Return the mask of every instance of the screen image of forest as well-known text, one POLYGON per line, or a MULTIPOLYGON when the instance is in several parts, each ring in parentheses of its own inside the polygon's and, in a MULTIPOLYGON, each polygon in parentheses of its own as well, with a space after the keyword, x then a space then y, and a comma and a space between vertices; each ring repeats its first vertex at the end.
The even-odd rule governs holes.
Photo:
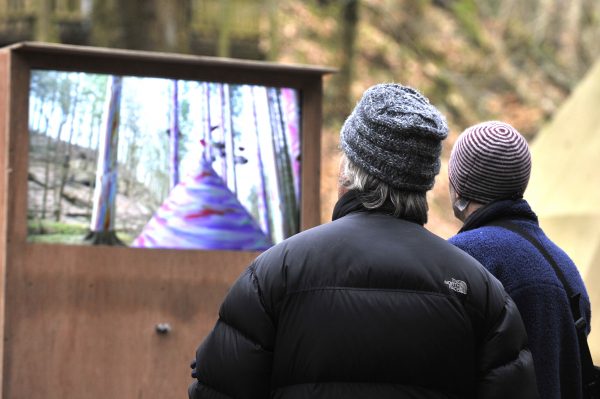
POLYGON ((135 247, 222 250, 263 250, 299 231, 301 115, 299 93, 296 89, 234 84, 45 70, 32 70, 29 103, 28 215, 28 241, 59 244, 120 245, 135 247))

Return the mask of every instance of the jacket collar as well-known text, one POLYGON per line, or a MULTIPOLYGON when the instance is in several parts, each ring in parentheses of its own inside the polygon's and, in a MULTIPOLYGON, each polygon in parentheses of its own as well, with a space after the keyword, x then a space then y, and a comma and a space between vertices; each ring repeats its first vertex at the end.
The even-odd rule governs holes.
POLYGON ((482 207, 477 210, 467 218, 463 226, 459 231, 459 233, 481 227, 493 221, 501 219, 515 219, 530 220, 537 224, 538 223, 538 219, 536 215, 532 210, 527 202, 523 199, 513 200, 512 198, 507 200, 500 200, 492 202, 482 207))
POLYGON ((350 213, 366 211, 367 209, 363 206, 361 202, 358 198, 357 192, 353 190, 350 190, 340 197, 337 202, 333 210, 332 221, 340 218, 350 213))

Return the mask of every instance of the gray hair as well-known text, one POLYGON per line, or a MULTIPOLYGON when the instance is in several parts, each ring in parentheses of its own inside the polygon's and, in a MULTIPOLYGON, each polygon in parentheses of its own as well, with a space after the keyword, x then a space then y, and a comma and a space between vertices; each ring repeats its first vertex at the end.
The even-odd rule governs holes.
POLYGON ((340 175, 340 185, 349 190, 354 190, 358 192, 358 199, 366 209, 371 210, 383 209, 395 217, 413 221, 423 225, 427 222, 427 218, 428 206, 426 196, 426 192, 418 192, 404 191, 393 187, 373 176, 367 173, 343 155, 341 162, 343 162, 342 171, 340 175))

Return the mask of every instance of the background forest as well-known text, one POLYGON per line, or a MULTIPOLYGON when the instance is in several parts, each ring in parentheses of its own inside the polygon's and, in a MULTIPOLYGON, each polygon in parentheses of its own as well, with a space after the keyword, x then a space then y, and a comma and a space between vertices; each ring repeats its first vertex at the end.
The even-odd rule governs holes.
MULTIPOLYGON (((328 220, 335 196, 338 132, 345 117, 366 87, 378 82, 395 81, 416 87, 447 115, 452 134, 444 145, 445 158, 456 135, 469 124, 486 119, 504 119, 532 139, 594 62, 600 48, 600 2, 593 0, 386 0, 213 0, 79 0, 2 0, 0 4, 0 39, 5 43, 30 39, 114 47, 272 60, 277 62, 317 64, 338 67, 340 72, 325 80, 324 125, 322 169, 322 221, 328 220)), ((431 195, 430 229, 446 238, 457 228, 449 212, 445 171, 444 166, 431 195)))

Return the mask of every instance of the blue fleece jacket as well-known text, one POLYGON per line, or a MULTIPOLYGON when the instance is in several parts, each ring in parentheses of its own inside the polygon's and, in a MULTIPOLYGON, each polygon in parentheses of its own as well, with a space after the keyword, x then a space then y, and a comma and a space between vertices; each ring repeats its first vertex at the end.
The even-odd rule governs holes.
POLYGON ((590 325, 591 317, 589 297, 577 268, 567 254, 551 241, 539 226, 537 218, 525 200, 504 200, 491 203, 473 213, 466 221, 462 229, 449 241, 472 256, 485 266, 503 285, 518 307, 526 328, 536 371, 536 376, 541 399, 581 399, 581 368, 577 338, 568 296, 552 267, 530 242, 513 232, 501 227, 486 225, 502 219, 516 223, 539 240, 562 270, 573 291, 582 293, 581 310, 590 325))

